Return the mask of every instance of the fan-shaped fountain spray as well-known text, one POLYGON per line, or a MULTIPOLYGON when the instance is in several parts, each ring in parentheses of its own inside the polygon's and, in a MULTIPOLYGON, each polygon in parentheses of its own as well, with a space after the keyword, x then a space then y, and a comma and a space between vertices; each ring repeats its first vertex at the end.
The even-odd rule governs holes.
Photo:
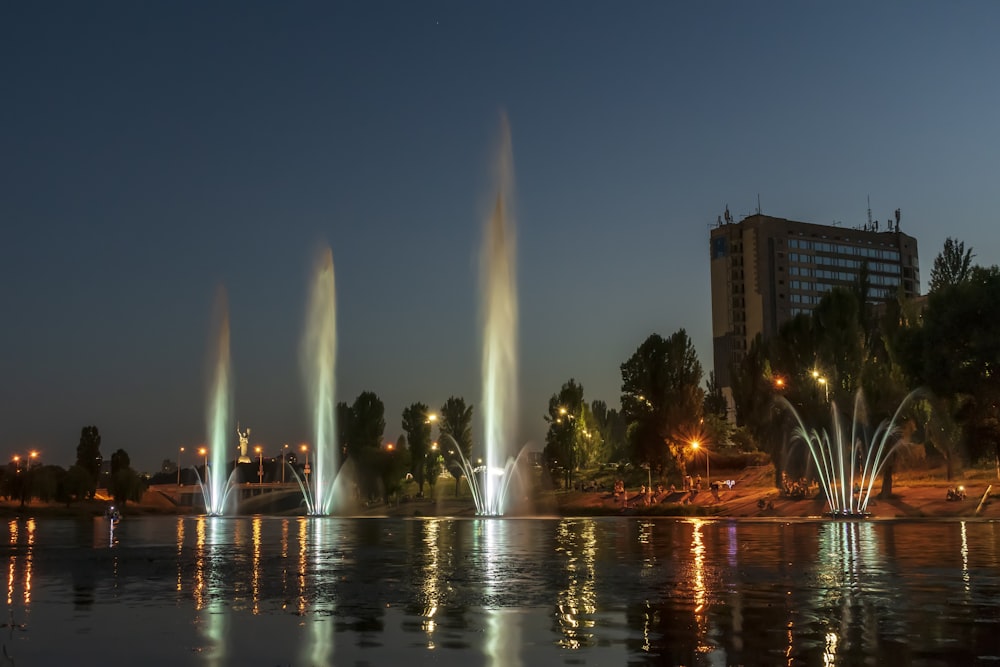
POLYGON ((903 443, 897 421, 904 408, 918 392, 909 393, 899 405, 891 419, 883 420, 869 437, 866 430, 863 396, 860 389, 855 396, 851 428, 849 433, 844 427, 835 402, 831 402, 831 416, 832 434, 823 429, 809 429, 789 401, 783 397, 778 400, 795 418, 797 425, 793 432, 794 437, 806 445, 816 469, 820 487, 827 500, 830 515, 838 517, 867 517, 872 490, 890 455, 903 443))

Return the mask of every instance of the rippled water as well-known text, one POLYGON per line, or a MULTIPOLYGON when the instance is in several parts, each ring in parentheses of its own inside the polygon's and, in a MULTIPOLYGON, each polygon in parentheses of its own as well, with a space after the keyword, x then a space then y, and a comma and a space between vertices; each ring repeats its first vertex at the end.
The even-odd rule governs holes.
POLYGON ((19 665, 90 664, 185 665, 555 665, 997 664, 1000 654, 1000 523, 985 521, 880 522, 647 520, 634 518, 528 519, 155 518, 125 518, 113 533, 104 520, 18 519, 6 523, 7 617, 0 632, 4 652, 19 665))

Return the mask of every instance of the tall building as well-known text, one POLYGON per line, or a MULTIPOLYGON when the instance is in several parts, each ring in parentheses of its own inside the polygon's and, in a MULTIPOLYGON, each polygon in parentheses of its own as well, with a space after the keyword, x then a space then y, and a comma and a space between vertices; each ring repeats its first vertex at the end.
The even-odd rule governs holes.
POLYGON ((753 338, 760 334, 766 339, 774 335, 783 323, 798 314, 810 312, 827 292, 835 287, 856 285, 862 267, 868 266, 868 297, 873 302, 887 302, 901 292, 904 297, 917 297, 920 291, 917 239, 899 231, 899 209, 881 232, 879 221, 855 228, 814 224, 755 214, 735 223, 727 210, 725 216, 710 232, 710 255, 714 365, 716 380, 732 407, 732 366, 742 360, 753 338))

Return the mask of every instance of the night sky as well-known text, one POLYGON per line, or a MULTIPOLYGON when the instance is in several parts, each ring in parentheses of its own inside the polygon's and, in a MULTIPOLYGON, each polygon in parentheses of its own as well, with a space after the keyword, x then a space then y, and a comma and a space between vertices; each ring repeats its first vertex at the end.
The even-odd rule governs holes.
POLYGON ((901 230, 919 239, 922 289, 947 235, 966 241, 981 265, 998 263, 997 175, 1000 171, 1000 4, 993 2, 699 2, 399 2, 207 2, 7 2, 0 7, 0 216, 3 232, 0 248, 0 457, 38 448, 48 464, 72 465, 81 426, 98 425, 105 457, 124 447, 136 468, 148 471, 205 441, 206 370, 214 294, 225 286, 230 305, 235 416, 267 450, 311 439, 299 354, 309 281, 319 247, 332 248, 338 292, 338 399, 350 402, 363 390, 374 390, 386 403, 387 437, 396 440, 402 408, 418 400, 437 408, 452 394, 479 406, 478 259, 502 111, 508 114, 513 142, 520 307, 521 441, 543 446, 547 398, 572 376, 584 384, 586 399, 620 403, 620 366, 649 334, 688 330, 707 374, 712 367, 708 233, 727 205, 737 220, 755 210, 792 219, 856 227, 867 219, 867 196, 877 221, 902 210, 901 230))

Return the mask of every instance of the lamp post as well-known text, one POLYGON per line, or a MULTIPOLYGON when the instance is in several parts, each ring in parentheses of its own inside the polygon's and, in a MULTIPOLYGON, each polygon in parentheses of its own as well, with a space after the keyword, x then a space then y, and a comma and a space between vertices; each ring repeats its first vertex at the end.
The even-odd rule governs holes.
MULTIPOLYGON (((710 484, 710 466, 709 453, 707 448, 708 447, 704 448, 706 459, 706 484, 710 484)), ((696 451, 703 447, 699 441, 696 440, 691 443, 692 448, 696 451)))
POLYGON ((829 403, 829 387, 827 379, 819 374, 817 370, 812 370, 812 376, 824 389, 824 393, 825 401, 829 403))
POLYGON ((177 463, 177 485, 180 486, 181 484, 181 455, 185 450, 184 446, 180 446, 179 451, 177 463))
POLYGON ((204 456, 204 469, 206 481, 208 476, 208 450, 206 447, 202 447, 198 450, 200 454, 204 456))
POLYGON ((305 477, 306 485, 308 488, 310 470, 309 459, 309 450, 308 445, 303 443, 300 447, 300 451, 304 453, 306 458, 304 466, 303 473, 305 477))
POLYGON ((290 446, 286 443, 282 447, 280 459, 281 459, 281 483, 284 484, 285 482, 285 465, 287 461, 287 451, 290 446))
POLYGON ((263 483, 263 458, 262 454, 263 448, 260 446, 255 446, 255 453, 257 453, 259 458, 259 466, 258 470, 259 484, 261 487, 263 483))
POLYGON ((559 416, 556 420, 556 424, 561 424, 564 417, 567 424, 570 428, 569 435, 568 460, 566 480, 566 484, 567 490, 572 490, 573 480, 573 474, 575 461, 576 434, 575 430, 574 415, 569 413, 566 407, 559 407, 559 416))

